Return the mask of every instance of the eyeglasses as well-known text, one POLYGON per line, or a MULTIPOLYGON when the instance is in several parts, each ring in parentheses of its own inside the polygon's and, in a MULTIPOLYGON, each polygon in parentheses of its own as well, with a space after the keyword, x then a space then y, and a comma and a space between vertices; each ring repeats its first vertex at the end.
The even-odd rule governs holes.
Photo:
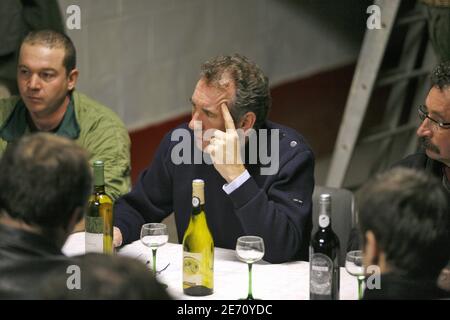
POLYGON ((434 119, 430 117, 426 107, 425 105, 421 105, 418 109, 418 114, 421 121, 423 122, 426 118, 430 120, 432 127, 432 128, 436 130, 440 128, 445 129, 450 129, 450 123, 445 123, 434 119))

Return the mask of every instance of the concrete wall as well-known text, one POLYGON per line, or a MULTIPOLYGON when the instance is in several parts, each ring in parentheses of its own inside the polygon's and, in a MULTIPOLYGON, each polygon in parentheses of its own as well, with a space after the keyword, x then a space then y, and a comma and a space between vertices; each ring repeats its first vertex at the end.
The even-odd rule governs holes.
POLYGON ((107 105, 118 113, 129 129, 142 128, 190 111, 189 100, 198 77, 199 66, 205 60, 214 55, 238 52, 246 55, 257 62, 270 78, 272 85, 278 84, 348 63, 356 59, 364 30, 366 15, 367 1, 353 0, 297 0, 144 0, 59 0, 64 17, 68 17, 66 10, 69 5, 76 4, 81 8, 81 30, 67 30, 78 50, 78 64, 81 74, 78 89, 107 105))

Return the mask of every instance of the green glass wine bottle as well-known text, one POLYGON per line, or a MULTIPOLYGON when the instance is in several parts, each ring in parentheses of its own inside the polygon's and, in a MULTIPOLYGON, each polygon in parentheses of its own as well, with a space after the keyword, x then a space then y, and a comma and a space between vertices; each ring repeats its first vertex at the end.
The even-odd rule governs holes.
POLYGON ((86 237, 85 244, 86 248, 86 252, 96 252, 108 254, 113 254, 113 199, 105 193, 104 172, 104 165, 103 161, 98 160, 93 162, 94 180, 94 190, 89 199, 88 208, 85 219, 86 237))
POLYGON ((310 300, 339 300, 340 284, 340 267, 339 263, 340 255, 340 247, 339 238, 332 229, 331 218, 331 194, 321 194, 319 202, 319 225, 318 229, 312 237, 310 244, 310 300))
POLYGON ((199 179, 195 179, 192 185, 192 207, 190 221, 183 238, 183 290, 185 294, 195 296, 203 296, 213 294, 214 276, 214 243, 213 238, 208 226, 205 213, 204 181, 199 179))

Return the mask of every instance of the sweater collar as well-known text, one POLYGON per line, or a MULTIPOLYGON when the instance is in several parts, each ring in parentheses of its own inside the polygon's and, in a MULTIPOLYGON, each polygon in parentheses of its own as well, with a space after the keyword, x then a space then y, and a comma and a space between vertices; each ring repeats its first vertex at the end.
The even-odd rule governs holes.
MULTIPOLYGON (((27 120, 28 111, 22 99, 20 99, 16 104, 11 114, 0 130, 0 137, 7 142, 11 142, 15 141, 28 132, 32 131, 27 120)), ((78 122, 76 118, 73 97, 71 94, 67 109, 61 122, 54 133, 59 136, 65 137, 71 139, 76 139, 79 137, 80 129, 78 122)))

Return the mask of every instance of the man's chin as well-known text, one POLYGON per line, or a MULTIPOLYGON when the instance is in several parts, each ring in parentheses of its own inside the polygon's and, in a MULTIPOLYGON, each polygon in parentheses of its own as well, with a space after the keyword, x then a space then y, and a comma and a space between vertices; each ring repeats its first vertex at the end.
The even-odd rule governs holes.
POLYGON ((48 108, 45 102, 43 101, 38 102, 32 101, 24 101, 25 103, 25 105, 30 114, 32 114, 37 117, 39 117, 43 116, 48 112, 48 108))
POLYGON ((439 160, 439 154, 438 154, 430 149, 429 148, 425 148, 425 152, 428 158, 435 160, 439 160))
POLYGON ((449 166, 450 164, 450 159, 446 159, 439 153, 437 153, 429 149, 425 149, 425 154, 426 152, 427 157, 431 159, 442 163, 447 166, 449 166))
POLYGON ((29 100, 25 100, 25 105, 30 112, 38 112, 45 108, 45 105, 43 101, 29 100))

